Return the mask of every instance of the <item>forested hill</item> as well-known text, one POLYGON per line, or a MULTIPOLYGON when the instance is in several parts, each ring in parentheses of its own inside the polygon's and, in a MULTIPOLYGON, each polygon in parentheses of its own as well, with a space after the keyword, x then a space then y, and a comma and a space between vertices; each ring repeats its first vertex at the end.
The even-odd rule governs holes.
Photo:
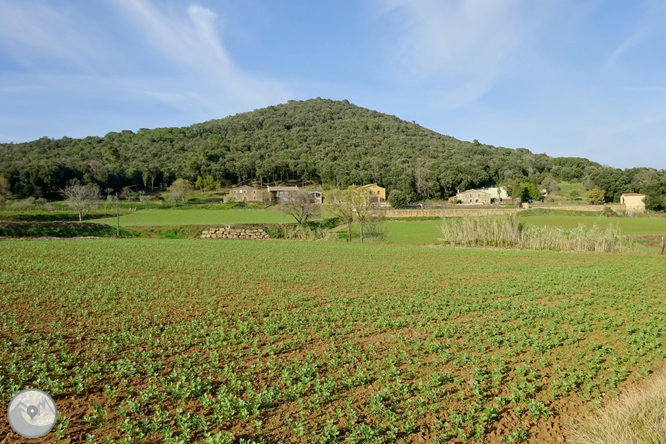
POLYGON ((666 183, 666 172, 646 169, 617 170, 580 158, 552 158, 544 154, 534 154, 526 149, 511 149, 457 140, 395 117, 355 106, 346 101, 318 99, 295 101, 182 128, 140 129, 136 134, 131 131, 111 132, 102 137, 42 139, 20 144, 0 144, 0 174, 10 180, 13 193, 19 196, 55 193, 73 178, 96 183, 103 189, 132 185, 138 188, 162 187, 181 177, 192 180, 199 176, 211 175, 226 185, 250 180, 271 183, 292 179, 311 180, 338 187, 375 182, 390 189, 401 189, 413 198, 429 196, 447 198, 460 189, 485 186, 517 180, 528 180, 540 185, 552 180, 581 180, 604 189, 608 198, 617 200, 621 192, 644 192, 651 183, 662 180, 666 183))

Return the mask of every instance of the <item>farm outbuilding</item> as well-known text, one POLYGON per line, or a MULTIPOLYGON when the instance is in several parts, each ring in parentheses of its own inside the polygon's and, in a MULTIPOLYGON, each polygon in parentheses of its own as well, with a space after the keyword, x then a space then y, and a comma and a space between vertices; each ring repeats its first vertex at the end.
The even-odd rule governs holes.
POLYGON ((625 205, 626 210, 631 211, 635 213, 644 213, 646 208, 644 200, 647 195, 635 193, 625 193, 621 195, 621 204, 625 205))

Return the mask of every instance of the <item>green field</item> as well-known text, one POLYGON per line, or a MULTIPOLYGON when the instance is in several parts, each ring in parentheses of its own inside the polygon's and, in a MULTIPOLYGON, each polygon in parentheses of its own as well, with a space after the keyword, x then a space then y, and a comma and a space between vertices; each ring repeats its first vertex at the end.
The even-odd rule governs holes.
MULTIPOLYGON (((441 220, 403 221, 394 221, 388 220, 380 225, 386 236, 381 242, 400 244, 412 244, 421 245, 438 244, 442 243, 437 240, 441 235, 439 228, 441 224, 441 220)), ((346 239, 347 228, 344 228, 337 232, 336 240, 343 241, 346 239)), ((354 240, 358 239, 360 234, 358 225, 352 225, 352 235, 354 240)))
MULTIPOLYGON (((522 442, 556 443, 565 435, 572 418, 579 418, 595 404, 613 397, 622 387, 664 365, 666 349, 661 337, 666 325, 665 262, 662 257, 627 254, 611 255, 415 247, 373 244, 135 239, 134 240, 0 241, 0 403, 6 406, 12 394, 27 387, 43 389, 54 397, 61 417, 51 437, 76 442, 264 442, 522 442)), ((0 435, 14 439, 5 420, 0 422, 0 435)))
MULTIPOLYGON (((666 218, 610 218, 595 216, 579 216, 549 215, 547 216, 531 216, 521 217, 521 221, 527 224, 542 226, 546 225, 555 227, 574 228, 580 224, 591 226, 596 223, 599 227, 604 228, 611 224, 617 224, 626 236, 659 235, 666 234, 666 218)), ((382 226, 386 232, 385 242, 405 244, 441 244, 437 239, 441 237, 440 228, 441 220, 411 221, 395 221, 387 220, 382 226)), ((358 227, 354 225, 352 233, 358 237, 358 227)), ((343 239, 346 229, 339 231, 338 237, 343 239)))
MULTIPOLYGON (((250 223, 291 223, 295 222, 291 216, 282 216, 280 212, 273 210, 242 210, 238 209, 224 210, 202 209, 182 209, 150 210, 137 211, 120 217, 120 225, 125 226, 166 226, 189 225, 220 225, 250 223)), ((99 222, 115 225, 115 218, 95 220, 99 222)))

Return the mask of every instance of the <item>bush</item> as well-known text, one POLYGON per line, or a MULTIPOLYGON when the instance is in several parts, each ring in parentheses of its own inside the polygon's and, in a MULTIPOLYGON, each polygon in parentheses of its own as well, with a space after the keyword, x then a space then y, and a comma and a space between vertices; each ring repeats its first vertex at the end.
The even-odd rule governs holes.
POLYGON ((388 197, 388 201, 391 206, 396 209, 403 208, 407 205, 408 200, 406 194, 400 190, 391 190, 388 197))

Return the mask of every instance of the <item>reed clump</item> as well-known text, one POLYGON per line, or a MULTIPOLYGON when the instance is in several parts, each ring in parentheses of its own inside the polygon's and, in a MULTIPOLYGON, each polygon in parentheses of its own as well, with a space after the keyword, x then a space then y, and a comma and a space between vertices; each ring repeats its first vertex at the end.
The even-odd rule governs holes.
POLYGON ((474 216, 444 219, 440 229, 443 235, 441 240, 452 245, 463 246, 553 250, 565 251, 612 252, 624 251, 630 248, 631 244, 621 232, 617 225, 610 225, 606 228, 602 228, 595 224, 591 227, 583 225, 571 229, 543 226, 544 227, 526 225, 520 222, 517 213, 486 216, 474 216))

